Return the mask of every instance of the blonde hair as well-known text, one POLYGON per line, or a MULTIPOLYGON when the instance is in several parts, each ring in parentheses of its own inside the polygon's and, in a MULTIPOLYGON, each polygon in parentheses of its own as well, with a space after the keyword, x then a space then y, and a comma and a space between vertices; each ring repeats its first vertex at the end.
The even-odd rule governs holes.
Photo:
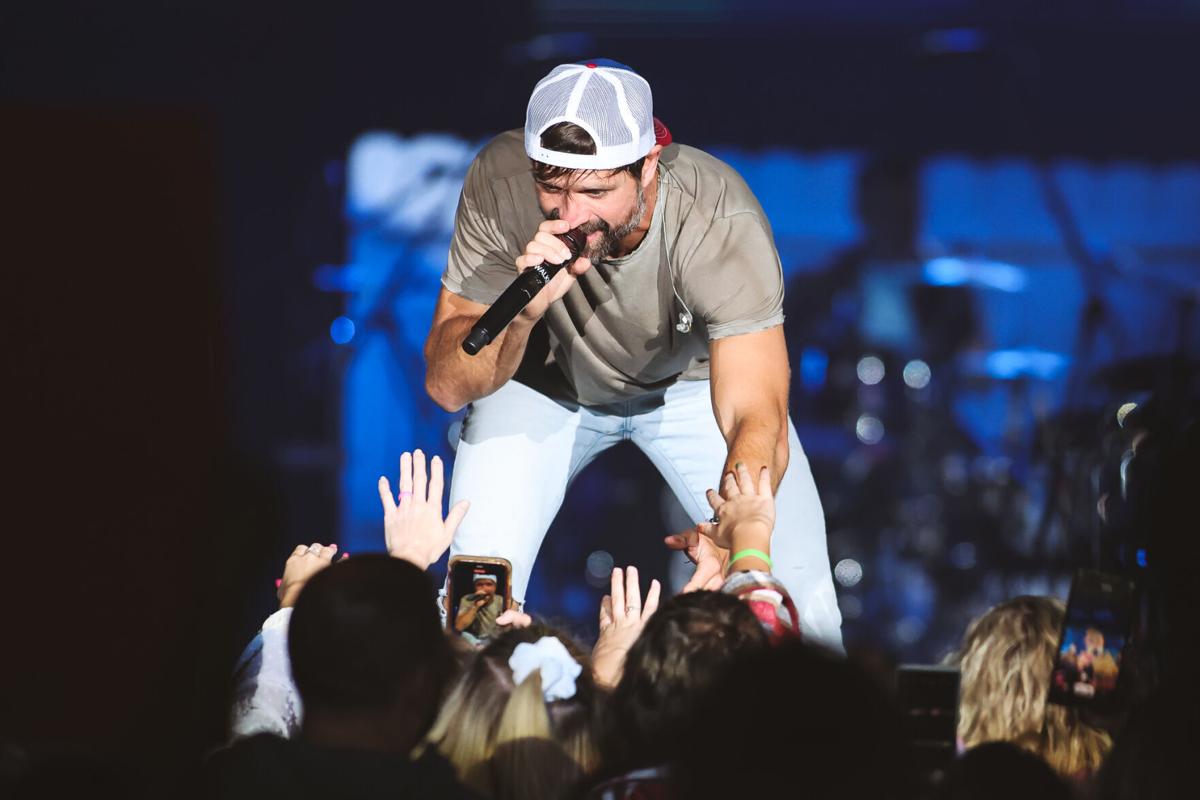
POLYGON ((1113 743, 1107 733, 1083 722, 1075 709, 1046 702, 1057 653, 1058 636, 1066 612, 1063 602, 1051 597, 1021 596, 996 605, 970 624, 966 632, 960 651, 947 660, 958 664, 962 673, 957 734, 967 748, 991 741, 1009 741, 1043 758, 1058 774, 1071 779, 1097 771, 1113 743))
POLYGON ((453 688, 426 739, 453 765, 461 781, 483 795, 498 800, 523 797, 532 800, 555 800, 576 787, 597 765, 593 731, 595 690, 586 653, 572 641, 541 624, 526 629, 507 632, 480 651, 453 688), (508 660, 517 644, 535 641, 545 635, 557 636, 585 669, 576 681, 575 697, 547 702, 543 699, 541 674, 535 670, 521 684, 515 684, 508 660))

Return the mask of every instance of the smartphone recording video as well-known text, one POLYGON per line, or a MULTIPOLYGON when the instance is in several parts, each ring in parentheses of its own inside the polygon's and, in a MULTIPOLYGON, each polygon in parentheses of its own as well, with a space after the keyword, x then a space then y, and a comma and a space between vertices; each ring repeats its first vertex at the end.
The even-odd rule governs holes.
POLYGON ((476 644, 487 643, 497 632, 496 620, 511 604, 511 565, 505 558, 474 556, 456 556, 450 560, 448 607, 449 629, 476 644))
POLYGON ((918 778, 927 783, 936 782, 937 776, 947 768, 957 755, 957 728, 960 675, 959 669, 937 665, 900 665, 895 672, 897 698, 903 717, 909 763, 918 778))
POLYGON ((1115 710, 1119 705, 1122 686, 1120 679, 1122 657, 1131 634, 1135 612, 1133 583, 1124 578, 1088 570, 1079 570, 1073 581, 1052 676, 1049 701, 1063 705, 1086 706, 1104 712, 1115 710))

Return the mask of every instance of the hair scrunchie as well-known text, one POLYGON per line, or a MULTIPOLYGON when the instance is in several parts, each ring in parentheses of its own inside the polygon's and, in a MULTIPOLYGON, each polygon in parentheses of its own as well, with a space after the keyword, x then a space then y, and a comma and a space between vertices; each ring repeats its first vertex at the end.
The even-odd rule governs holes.
POLYGON ((517 645, 508 661, 515 683, 519 685, 536 669, 540 672, 543 697, 547 702, 575 697, 576 681, 583 669, 558 638, 547 636, 538 640, 535 644, 523 643, 517 645))

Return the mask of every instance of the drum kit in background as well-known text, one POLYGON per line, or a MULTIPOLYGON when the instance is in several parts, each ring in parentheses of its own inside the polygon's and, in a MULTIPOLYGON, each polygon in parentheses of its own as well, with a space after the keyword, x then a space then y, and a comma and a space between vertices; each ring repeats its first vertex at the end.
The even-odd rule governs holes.
POLYGON ((860 639, 883 643, 903 657, 934 658, 953 645, 971 615, 1017 591, 1057 592, 1074 566, 1098 566, 1115 551, 1106 543, 1097 509, 1099 472, 1112 461, 1118 410, 1157 397, 1186 405, 1197 397, 1195 350, 1189 329, 1200 280, 1172 288, 1180 332, 1177 352, 1097 362, 1095 344, 1110 314, 1098 298, 1085 301, 1077 333, 1067 347, 994 347, 979 310, 988 292, 1005 292, 1024 304, 1039 287, 1032 270, 1008 264, 943 258, 903 263, 855 263, 842 275, 803 275, 788 286, 787 332, 792 363, 791 411, 821 493, 849 645, 860 639))

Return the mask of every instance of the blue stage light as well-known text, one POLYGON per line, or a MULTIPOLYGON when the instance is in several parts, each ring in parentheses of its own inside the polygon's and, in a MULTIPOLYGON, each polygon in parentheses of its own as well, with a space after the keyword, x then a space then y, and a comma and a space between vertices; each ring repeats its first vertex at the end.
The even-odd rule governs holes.
POLYGON ((997 261, 978 259, 966 259, 954 257, 940 257, 929 260, 924 267, 923 276, 926 283, 937 286, 949 286, 970 285, 1010 293, 1022 292, 1028 284, 1027 270, 1019 266, 997 261))
POLYGON ((341 345, 347 344, 354 338, 356 331, 355 323, 350 319, 344 316, 339 316, 333 320, 330 326, 330 336, 334 343, 341 345))
POLYGON ((561 605, 567 615, 576 618, 582 618, 590 614, 594 616, 599 604, 590 591, 578 585, 571 585, 563 589, 561 596, 561 605))
POLYGON ((815 392, 821 389, 826 381, 829 359, 827 354, 821 349, 814 347, 807 347, 802 351, 800 359, 800 374, 801 382, 805 389, 815 392))
POLYGON ((984 361, 984 368, 988 376, 1002 380, 1009 380, 1022 377, 1031 377, 1043 380, 1051 380, 1068 365, 1068 358, 1062 354, 1029 348, 995 350, 987 355, 984 361))
POLYGON ((975 53, 983 51, 987 44, 987 38, 983 30, 968 27, 927 31, 920 39, 922 48, 927 54, 936 55, 975 53))

